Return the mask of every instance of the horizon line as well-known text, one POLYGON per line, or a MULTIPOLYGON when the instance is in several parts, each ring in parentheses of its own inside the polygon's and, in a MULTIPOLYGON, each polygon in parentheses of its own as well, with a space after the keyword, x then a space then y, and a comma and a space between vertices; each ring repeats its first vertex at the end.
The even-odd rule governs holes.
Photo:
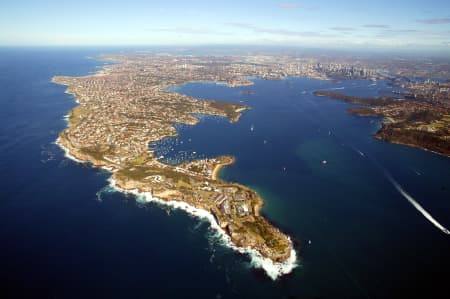
POLYGON ((308 50, 338 51, 351 52, 361 52, 381 54, 401 53, 408 54, 419 54, 422 56, 430 56, 440 54, 439 56, 445 56, 450 57, 450 52, 448 46, 423 46, 425 45, 411 47, 403 46, 394 46, 390 47, 371 45, 350 45, 346 46, 340 45, 293 45, 285 44, 281 45, 271 44, 237 44, 226 43, 222 44, 218 43, 207 43, 203 44, 69 44, 71 45, 63 44, 0 44, 0 49, 13 48, 100 48, 167 48, 189 48, 213 47, 218 49, 222 48, 239 47, 255 50, 262 49, 293 50, 297 49, 308 50), (424 48, 431 53, 417 53, 424 50, 424 48))

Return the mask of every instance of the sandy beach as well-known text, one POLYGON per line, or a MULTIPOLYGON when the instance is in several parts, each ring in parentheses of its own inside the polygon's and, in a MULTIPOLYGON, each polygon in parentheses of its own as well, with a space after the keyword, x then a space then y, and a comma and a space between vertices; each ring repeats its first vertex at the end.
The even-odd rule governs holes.
POLYGON ((220 172, 221 169, 226 166, 233 164, 235 161, 234 157, 233 159, 232 157, 231 159, 222 163, 216 165, 212 173, 212 179, 214 180, 218 180, 218 176, 220 172))

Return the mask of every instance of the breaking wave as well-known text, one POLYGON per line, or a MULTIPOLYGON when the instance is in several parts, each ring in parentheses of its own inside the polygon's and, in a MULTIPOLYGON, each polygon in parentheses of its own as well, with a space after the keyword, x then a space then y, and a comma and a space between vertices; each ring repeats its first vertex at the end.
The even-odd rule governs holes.
POLYGON ((110 185, 107 185, 104 187, 96 193, 96 197, 98 201, 102 202, 103 200, 103 196, 106 195, 116 192, 117 190, 110 185))
POLYGON ((59 136, 58 138, 55 142, 64 152, 64 157, 78 163, 85 163, 85 162, 78 159, 71 155, 68 149, 61 144, 60 141, 59 136))
MULTIPOLYGON (((111 176, 108 180, 110 184, 108 187, 101 190, 96 194, 97 200, 102 201, 102 195, 105 191, 109 193, 113 190, 117 190, 126 194, 132 194, 136 196, 138 201, 144 203, 152 202, 167 207, 174 209, 180 209, 185 211, 189 214, 201 219, 205 219, 210 223, 211 227, 223 243, 223 245, 241 253, 249 255, 253 267, 263 269, 272 280, 275 280, 284 275, 289 273, 298 266, 296 253, 294 249, 292 249, 289 259, 283 262, 273 262, 271 259, 263 257, 259 252, 249 247, 244 248, 235 246, 231 241, 230 237, 223 231, 217 223, 213 215, 205 210, 196 208, 184 202, 170 200, 172 201, 166 201, 152 196, 150 192, 140 192, 137 190, 124 190, 117 186, 114 180, 111 176)), ((69 153, 69 150, 60 143, 58 138, 55 143, 64 151, 64 157, 78 163, 86 163, 76 158, 69 153)), ((101 168, 111 172, 115 171, 114 169, 105 167, 101 168)))
POLYGON ((138 201, 148 203, 152 202, 157 204, 175 209, 180 209, 185 211, 189 214, 201 219, 206 219, 214 232, 220 239, 224 245, 238 252, 249 255, 251 260, 251 265, 256 268, 260 268, 264 270, 269 277, 273 280, 277 279, 281 276, 289 273, 298 266, 296 253, 294 249, 291 250, 290 258, 284 262, 274 262, 268 258, 263 257, 259 252, 249 247, 243 248, 235 246, 231 241, 230 237, 220 228, 212 214, 205 210, 196 208, 184 202, 177 201, 173 200, 169 201, 162 200, 152 196, 151 192, 140 192, 136 189, 132 190, 124 190, 117 186, 115 181, 113 178, 109 178, 109 182, 111 187, 121 192, 135 195, 138 201))

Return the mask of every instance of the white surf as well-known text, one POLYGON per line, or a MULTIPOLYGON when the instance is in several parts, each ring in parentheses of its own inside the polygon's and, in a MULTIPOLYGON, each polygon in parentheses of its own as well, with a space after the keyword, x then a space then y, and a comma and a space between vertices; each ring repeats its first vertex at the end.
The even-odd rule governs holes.
POLYGON ((172 200, 168 201, 153 197, 150 192, 140 192, 137 190, 124 190, 117 186, 113 178, 109 178, 110 186, 121 192, 133 194, 136 196, 138 201, 149 203, 152 202, 175 209, 181 209, 194 216, 199 218, 206 219, 210 224, 212 229, 216 232, 223 242, 224 245, 238 252, 249 255, 251 260, 251 265, 254 267, 263 269, 272 280, 276 280, 283 275, 290 273, 295 268, 298 266, 296 253, 294 249, 292 249, 289 259, 283 262, 273 262, 271 259, 263 257, 259 252, 249 247, 244 248, 235 246, 228 235, 220 227, 217 223, 213 215, 207 211, 192 206, 184 202, 172 200))

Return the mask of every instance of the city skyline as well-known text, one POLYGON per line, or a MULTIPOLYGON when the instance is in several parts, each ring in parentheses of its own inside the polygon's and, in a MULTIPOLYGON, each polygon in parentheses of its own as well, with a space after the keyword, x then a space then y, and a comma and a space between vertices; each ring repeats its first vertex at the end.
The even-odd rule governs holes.
POLYGON ((0 4, 0 46, 93 45, 190 45, 207 44, 228 45, 232 44, 255 45, 300 46, 358 48, 442 49, 450 49, 450 4, 445 1, 398 1, 394 2, 382 1, 371 2, 347 1, 339 3, 327 0, 315 1, 230 1, 224 2, 192 1, 188 3, 181 1, 147 1, 132 0, 121 4, 104 1, 81 1, 66 3, 50 0, 37 3, 30 1, 17 1, 0 4))

